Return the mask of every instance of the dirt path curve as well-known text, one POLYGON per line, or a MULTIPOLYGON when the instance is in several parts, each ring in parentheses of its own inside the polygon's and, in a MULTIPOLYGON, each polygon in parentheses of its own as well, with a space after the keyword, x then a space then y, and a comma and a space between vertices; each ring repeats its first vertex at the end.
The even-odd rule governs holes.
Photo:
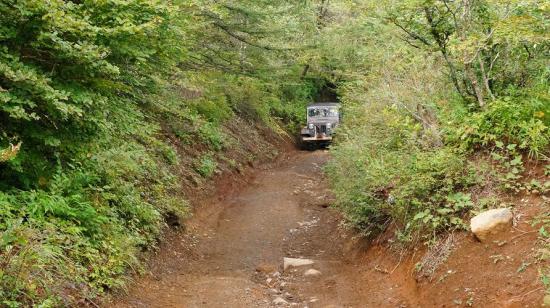
MULTIPOLYGON (((212 203, 198 209, 196 216, 188 224, 189 231, 184 235, 170 235, 152 261, 150 274, 137 281, 127 297, 113 305, 120 307, 269 307, 273 306, 320 307, 364 307, 381 299, 370 294, 360 282, 356 262, 348 262, 350 249, 343 246, 351 240, 341 238, 349 236, 339 227, 340 217, 328 207, 332 198, 322 175, 321 167, 328 159, 327 151, 299 152, 276 168, 268 168, 257 172, 249 185, 228 196, 215 196, 206 202, 212 203), (283 270, 283 257, 312 259, 315 263, 307 267, 294 267, 283 270), (305 271, 312 268, 320 271, 320 275, 304 275, 305 271)), ((382 296, 385 303, 400 304, 399 293, 393 300, 385 291, 382 296)), ((391 282, 383 282, 388 284, 387 290, 392 290, 391 282)))

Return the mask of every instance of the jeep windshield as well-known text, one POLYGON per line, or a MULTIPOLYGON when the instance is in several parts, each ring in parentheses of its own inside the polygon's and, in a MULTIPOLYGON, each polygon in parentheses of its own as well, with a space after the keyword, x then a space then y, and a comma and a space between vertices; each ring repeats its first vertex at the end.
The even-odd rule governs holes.
POLYGON ((338 109, 334 107, 316 107, 314 108, 308 108, 308 116, 311 117, 317 118, 332 117, 338 117, 338 109))

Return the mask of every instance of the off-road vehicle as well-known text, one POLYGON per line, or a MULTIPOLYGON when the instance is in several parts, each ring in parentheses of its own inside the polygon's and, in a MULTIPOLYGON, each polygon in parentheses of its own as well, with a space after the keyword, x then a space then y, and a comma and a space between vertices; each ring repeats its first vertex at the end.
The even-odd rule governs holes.
POLYGON ((334 130, 339 124, 341 120, 341 115, 339 111, 340 104, 332 102, 324 102, 322 103, 314 103, 307 106, 307 125, 301 129, 301 142, 304 147, 308 147, 318 145, 324 145, 328 144, 332 141, 334 130))

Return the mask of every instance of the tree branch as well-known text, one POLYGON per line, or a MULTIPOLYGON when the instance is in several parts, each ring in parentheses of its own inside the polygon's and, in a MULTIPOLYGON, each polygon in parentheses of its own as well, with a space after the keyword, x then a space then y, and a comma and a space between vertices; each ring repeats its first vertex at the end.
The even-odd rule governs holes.
POLYGON ((428 46, 432 46, 432 45, 427 39, 412 31, 407 29, 394 19, 389 20, 393 23, 407 34, 412 38, 417 40, 428 46))

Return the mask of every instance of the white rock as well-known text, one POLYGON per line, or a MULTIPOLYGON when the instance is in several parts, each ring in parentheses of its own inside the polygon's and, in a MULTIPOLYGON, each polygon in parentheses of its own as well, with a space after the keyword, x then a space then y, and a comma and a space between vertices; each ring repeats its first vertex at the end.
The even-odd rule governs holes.
POLYGON ((308 269, 307 272, 306 270, 304 274, 307 278, 307 276, 311 276, 315 277, 316 276, 320 276, 321 274, 321 272, 317 270, 313 269, 308 269))
POLYGON ((284 305, 289 303, 284 299, 281 297, 277 297, 273 300, 273 304, 278 305, 284 305))
POLYGON ((286 270, 290 267, 296 267, 310 265, 314 264, 314 261, 309 259, 291 258, 285 258, 287 257, 283 258, 283 269, 286 270))
POLYGON ((500 209, 494 209, 483 212, 476 216, 471 219, 470 226, 471 230, 480 241, 484 241, 491 235, 499 233, 508 229, 512 224, 513 215, 509 208, 502 208, 500 209))

